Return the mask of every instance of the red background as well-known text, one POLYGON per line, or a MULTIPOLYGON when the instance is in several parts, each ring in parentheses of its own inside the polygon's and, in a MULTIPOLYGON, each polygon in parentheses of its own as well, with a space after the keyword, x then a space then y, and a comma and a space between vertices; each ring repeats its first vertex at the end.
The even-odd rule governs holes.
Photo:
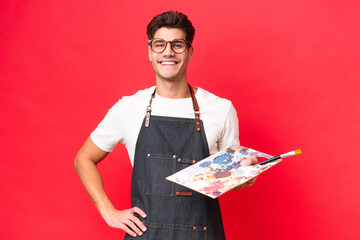
MULTIPOLYGON (((259 177, 254 185, 240 192, 232 192, 220 197, 227 239, 360 239, 360 202, 358 170, 360 165, 358 157, 360 128, 359 100, 360 78, 360 2, 355 0, 332 1, 296 0, 163 1, 155 0, 143 2, 118 0, 96 1, 75 0, 71 1, 38 0, 28 1, 1 0, 0 5, 0 148, 1 156, 0 239, 122 239, 122 231, 108 227, 98 213, 80 182, 73 166, 73 159, 86 138, 102 119, 110 107, 122 96, 132 94, 141 89, 154 85, 154 73, 147 57, 146 26, 154 15, 171 9, 181 11, 188 15, 196 28, 193 59, 189 66, 189 82, 231 100, 239 113, 241 144, 275 155, 301 148, 304 154, 289 159, 259 177)), ((120 209, 130 207, 130 175, 131 167, 125 148, 121 145, 99 165, 107 191, 114 204, 120 209)))

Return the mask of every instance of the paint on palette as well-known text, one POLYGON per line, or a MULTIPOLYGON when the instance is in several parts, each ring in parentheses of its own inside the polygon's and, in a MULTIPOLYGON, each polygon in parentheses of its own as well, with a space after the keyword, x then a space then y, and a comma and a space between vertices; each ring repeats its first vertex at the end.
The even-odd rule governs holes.
POLYGON ((238 146, 233 146, 217 153, 203 160, 168 177, 167 179, 213 198, 217 197, 237 186, 242 184, 278 163, 281 160, 262 165, 249 166, 245 167, 241 167, 241 162, 252 157, 260 157, 269 158, 273 156, 255 150, 253 149, 237 145, 238 146))
POLYGON ((231 175, 231 172, 227 171, 223 171, 225 172, 218 172, 214 173, 214 177, 218 179, 219 178, 223 178, 227 177, 231 175))

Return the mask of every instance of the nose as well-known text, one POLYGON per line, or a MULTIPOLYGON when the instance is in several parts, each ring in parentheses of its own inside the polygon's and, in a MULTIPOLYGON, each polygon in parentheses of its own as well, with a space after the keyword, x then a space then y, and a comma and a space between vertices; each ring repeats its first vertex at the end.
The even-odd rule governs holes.
POLYGON ((171 42, 167 42, 166 45, 166 47, 164 51, 163 52, 164 55, 167 56, 174 56, 175 54, 175 53, 172 49, 172 45, 171 45, 172 43, 171 42))

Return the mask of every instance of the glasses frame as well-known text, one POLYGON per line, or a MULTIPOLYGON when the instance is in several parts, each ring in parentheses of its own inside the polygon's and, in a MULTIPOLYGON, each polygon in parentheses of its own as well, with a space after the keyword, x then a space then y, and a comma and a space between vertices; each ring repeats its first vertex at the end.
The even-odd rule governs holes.
POLYGON ((167 41, 161 38, 156 38, 148 40, 148 43, 151 50, 156 53, 161 53, 165 51, 167 47, 168 43, 170 43, 171 50, 175 53, 176 53, 180 54, 184 52, 189 48, 191 47, 191 43, 190 42, 185 40, 185 39, 178 38, 174 39, 171 41, 167 41), (164 49, 160 52, 158 52, 154 51, 152 47, 152 42, 155 40, 161 40, 165 41, 165 45, 164 49), (173 42, 179 40, 186 42, 184 43, 186 43, 186 47, 185 47, 184 51, 180 52, 175 51, 173 48, 173 42))

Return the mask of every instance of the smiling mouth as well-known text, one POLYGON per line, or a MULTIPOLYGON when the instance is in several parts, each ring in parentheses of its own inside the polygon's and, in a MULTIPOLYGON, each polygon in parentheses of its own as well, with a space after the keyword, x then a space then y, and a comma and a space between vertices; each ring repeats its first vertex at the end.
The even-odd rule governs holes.
POLYGON ((160 64, 163 65, 169 65, 167 66, 171 65, 175 65, 179 62, 171 61, 160 61, 160 64))

